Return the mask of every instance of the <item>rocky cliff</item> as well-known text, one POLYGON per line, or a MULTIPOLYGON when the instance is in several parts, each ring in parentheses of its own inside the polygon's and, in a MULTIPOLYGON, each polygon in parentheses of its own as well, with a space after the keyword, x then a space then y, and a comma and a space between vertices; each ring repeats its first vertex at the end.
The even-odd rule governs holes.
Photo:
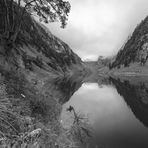
POLYGON ((142 64, 143 66, 146 62, 148 57, 148 17, 146 17, 136 28, 131 36, 123 47, 118 53, 115 60, 114 61, 111 66, 112 67, 120 67, 121 65, 128 66, 133 62, 138 62, 142 64))

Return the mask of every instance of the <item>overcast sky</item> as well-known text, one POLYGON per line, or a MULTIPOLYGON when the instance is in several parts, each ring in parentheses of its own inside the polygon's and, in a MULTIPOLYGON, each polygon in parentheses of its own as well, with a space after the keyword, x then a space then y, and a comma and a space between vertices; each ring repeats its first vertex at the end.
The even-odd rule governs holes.
POLYGON ((107 56, 111 56, 117 53, 120 48, 127 38, 132 32, 137 25, 143 19, 148 15, 148 0, 69 0, 72 8, 70 13, 67 27, 61 30, 59 22, 57 25, 56 23, 50 24, 48 26, 51 32, 60 38, 68 44, 73 50, 75 52, 84 60, 89 59, 96 60, 99 55, 107 56))

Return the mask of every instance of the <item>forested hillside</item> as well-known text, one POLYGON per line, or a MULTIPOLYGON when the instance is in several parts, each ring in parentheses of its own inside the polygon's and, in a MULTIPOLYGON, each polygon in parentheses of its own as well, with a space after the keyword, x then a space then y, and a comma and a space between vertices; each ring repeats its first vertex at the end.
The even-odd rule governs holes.
POLYGON ((131 36, 120 51, 118 53, 115 60, 113 61, 109 68, 116 67, 120 68, 121 64, 122 65, 126 67, 130 65, 131 63, 138 62, 142 65, 144 65, 146 63, 148 56, 148 17, 146 17, 136 28, 131 36))

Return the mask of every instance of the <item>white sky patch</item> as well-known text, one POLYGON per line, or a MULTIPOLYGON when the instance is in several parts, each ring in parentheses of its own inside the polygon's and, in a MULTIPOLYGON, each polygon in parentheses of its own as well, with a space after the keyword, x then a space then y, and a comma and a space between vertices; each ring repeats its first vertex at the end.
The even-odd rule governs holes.
POLYGON ((91 35, 96 34, 96 30, 99 29, 99 33, 98 31, 97 35, 100 36, 106 32, 106 29, 109 29, 112 25, 112 24, 116 22, 116 14, 114 10, 111 10, 111 7, 107 6, 109 5, 102 4, 94 5, 86 4, 88 5, 84 5, 83 7, 80 5, 73 10, 74 11, 78 13, 72 13, 70 21, 70 24, 76 28, 78 28, 82 31, 87 35, 91 35), (74 18, 76 19, 73 19, 74 18))

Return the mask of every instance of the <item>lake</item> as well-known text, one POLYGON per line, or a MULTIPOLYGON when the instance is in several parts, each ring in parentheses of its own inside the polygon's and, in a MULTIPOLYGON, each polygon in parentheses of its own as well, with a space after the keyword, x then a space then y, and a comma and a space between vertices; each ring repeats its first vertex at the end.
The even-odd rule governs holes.
POLYGON ((61 114, 61 120, 63 127, 68 128, 72 125, 71 118, 71 114, 65 110, 70 106, 70 105, 74 107, 75 111, 87 117, 90 124, 93 129, 93 137, 90 141, 87 146, 89 148, 148 148, 148 83, 147 78, 128 77, 128 78, 125 77, 120 79, 118 78, 98 79, 94 81, 90 81, 78 82, 80 84, 75 83, 74 87, 69 87, 72 85, 63 85, 63 89, 71 91, 72 93, 68 92, 72 95, 68 95, 68 97, 64 103, 63 101, 63 106, 61 114), (72 90, 69 89, 72 88, 72 90))

